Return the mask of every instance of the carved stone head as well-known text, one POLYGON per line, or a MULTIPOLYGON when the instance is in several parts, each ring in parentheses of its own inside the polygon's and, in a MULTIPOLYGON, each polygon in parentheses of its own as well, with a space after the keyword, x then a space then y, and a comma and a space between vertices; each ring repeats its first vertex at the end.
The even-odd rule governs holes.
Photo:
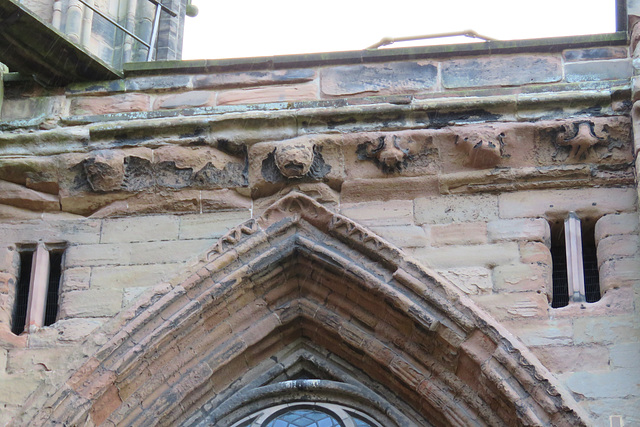
POLYGON ((306 140, 298 140, 285 143, 277 146, 274 153, 276 166, 282 175, 288 178, 298 178, 304 176, 310 171, 314 158, 313 144, 306 140))

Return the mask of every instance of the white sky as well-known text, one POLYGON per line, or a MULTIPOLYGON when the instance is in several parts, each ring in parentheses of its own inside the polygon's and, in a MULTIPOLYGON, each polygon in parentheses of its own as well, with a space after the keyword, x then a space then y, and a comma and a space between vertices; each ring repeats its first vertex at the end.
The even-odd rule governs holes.
MULTIPOLYGON (((384 37, 414 36, 471 29, 485 36, 506 40, 615 32, 615 0, 393 0, 384 2, 379 0, 322 0, 316 1, 288 0, 192 0, 201 12, 196 18, 187 18, 182 59, 213 59, 353 50, 361 50, 377 42, 384 37)), ((474 41, 466 37, 427 42, 396 43, 392 47, 474 41)))

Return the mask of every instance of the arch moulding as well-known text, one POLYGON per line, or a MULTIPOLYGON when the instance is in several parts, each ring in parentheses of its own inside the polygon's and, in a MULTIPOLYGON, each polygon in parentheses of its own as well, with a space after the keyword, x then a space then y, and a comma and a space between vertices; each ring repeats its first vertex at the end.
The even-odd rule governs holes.
POLYGON ((213 246, 195 265, 143 297, 87 340, 87 348, 96 348, 91 357, 62 384, 41 389, 46 405, 27 404, 17 422, 32 425, 231 425, 257 411, 279 404, 316 399, 353 408, 385 425, 428 426, 497 426, 501 425, 586 426, 589 420, 566 390, 517 339, 446 280, 362 226, 297 192, 281 198, 260 216, 233 229, 213 246), (318 381, 300 382, 301 378, 318 381))

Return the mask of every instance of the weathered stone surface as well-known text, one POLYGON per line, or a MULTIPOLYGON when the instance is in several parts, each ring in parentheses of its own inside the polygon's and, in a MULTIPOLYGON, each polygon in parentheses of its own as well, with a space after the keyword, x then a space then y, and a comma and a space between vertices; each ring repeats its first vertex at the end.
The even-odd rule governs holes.
POLYGON ((581 49, 572 49, 563 51, 563 56, 567 62, 585 61, 603 59, 617 59, 626 58, 628 55, 628 50, 626 47, 608 46, 609 47, 604 47, 581 49))
MULTIPOLYGON (((120 296, 118 303, 120 305, 122 293, 120 290, 126 287, 145 287, 159 283, 164 280, 168 280, 171 276, 177 273, 184 264, 160 264, 156 265, 142 265, 99 267, 92 268, 92 276, 91 289, 98 289, 105 292, 118 292, 120 296)), ((87 315, 78 317, 101 317, 97 315, 90 316, 88 312, 87 315)))
POLYGON ((487 224, 482 221, 477 223, 457 223, 442 225, 433 225, 430 227, 431 233, 432 246, 457 245, 470 245, 487 243, 487 224))
POLYGON ((525 345, 535 347, 558 346, 572 346, 574 332, 572 323, 572 319, 553 319, 535 321, 532 319, 525 320, 519 319, 512 319, 506 320, 503 324, 519 338, 525 345))
POLYGON ((523 263, 531 263, 551 265, 552 261, 551 254, 549 247, 545 244, 537 242, 519 242, 520 255, 521 255, 520 261, 523 263))
POLYGON ((219 190, 204 190, 200 191, 200 211, 204 213, 222 211, 229 211, 236 210, 251 209, 252 205, 252 200, 248 197, 244 196, 233 190, 229 189, 221 189, 219 190))
POLYGON ((84 267, 70 268, 65 259, 65 267, 62 273, 61 292, 64 292, 74 290, 83 290, 88 289, 90 285, 91 269, 90 267, 84 267))
POLYGON ((20 185, 5 181, 0 180, 0 204, 5 204, 35 211, 59 211, 61 208, 59 199, 57 196, 33 190, 20 185))
POLYGON ((452 222, 464 222, 487 221, 493 220, 498 218, 498 197, 494 195, 468 195, 464 196, 452 195, 445 196, 420 198, 415 200, 415 218, 417 224, 430 224, 439 223, 444 224, 452 222))
POLYGON ((247 104, 266 103, 283 102, 306 101, 318 99, 318 85, 314 82, 295 85, 285 86, 274 86, 255 88, 229 90, 218 93, 217 100, 217 105, 230 105, 247 104))
POLYGON ((248 210, 236 211, 218 212, 196 215, 186 215, 180 217, 179 235, 179 239, 203 239, 218 238, 225 234, 229 229, 242 223, 251 217, 251 212, 248 210))
POLYGON ((567 345, 563 346, 552 346, 532 347, 531 349, 544 365, 552 371, 558 373, 584 371, 596 371, 607 370, 609 367, 609 349, 605 346, 598 345, 584 346, 578 346, 567 345))
POLYGON ((595 238, 598 242, 610 236, 617 235, 628 235, 637 234, 640 228, 640 223, 638 215, 635 213, 623 213, 621 214, 612 214, 604 216, 598 220, 595 226, 595 238))
POLYGON ((277 85, 306 82, 313 80, 316 76, 315 70, 306 68, 300 69, 292 69, 227 73, 215 73, 193 76, 192 83, 194 89, 211 88, 220 89, 225 88, 246 87, 264 85, 277 85))
POLYGON ((402 199, 406 200, 413 199, 427 195, 436 195, 438 192, 437 177, 433 176, 426 176, 424 177, 397 177, 390 181, 386 178, 374 179, 358 179, 346 181, 342 184, 340 196, 343 203, 349 203, 364 202, 374 200, 382 200, 382 201, 402 199))
POLYGON ((565 79, 569 82, 597 81, 621 79, 627 79, 631 77, 633 73, 633 69, 631 60, 609 60, 607 61, 596 61, 569 63, 565 65, 565 79))
POLYGON ((58 318, 63 319, 78 317, 90 318, 101 317, 109 317, 113 316, 121 309, 122 301, 122 292, 118 289, 90 289, 92 290, 74 291, 68 292, 61 295, 58 318))
POLYGON ((624 343, 611 346, 609 350, 611 362, 610 363, 612 368, 619 368, 632 369, 636 372, 640 372, 640 359, 638 356, 640 353, 640 343, 624 343))
POLYGON ((154 110, 163 109, 194 108, 193 107, 211 106, 215 105, 215 92, 201 91, 189 91, 184 93, 159 96, 155 101, 153 108, 154 110))
POLYGON ((130 93, 128 94, 117 95, 102 97, 90 97, 72 98, 70 108, 70 114, 77 115, 94 115, 125 112, 137 112, 150 110, 151 106, 151 96, 141 93, 130 93))
POLYGON ((606 290, 624 286, 629 286, 640 282, 640 258, 623 258, 603 262, 600 266, 599 270, 600 274, 600 284, 601 292, 605 292, 606 290))
POLYGON ((520 292, 518 293, 509 293, 489 295, 484 295, 472 296, 473 300, 495 317, 498 321, 517 319, 524 319, 547 318, 549 306, 546 295, 535 292, 520 292))
POLYGON ((41 381, 36 378, 32 375, 9 375, 5 374, 0 376, 0 381, 3 385, 0 389, 0 402, 11 405, 23 405, 29 395, 35 391, 38 386, 41 385, 41 381))
POLYGON ((100 233, 101 221, 95 220, 75 219, 77 220, 47 220, 23 221, 19 223, 4 223, 0 224, 0 234, 5 242, 17 243, 15 242, 25 243, 43 241, 54 243, 59 242, 82 243, 97 243, 100 238, 100 233))
POLYGON ((411 251, 415 257, 426 265, 441 269, 450 267, 483 266, 489 267, 502 264, 506 264, 514 262, 519 259, 518 245, 514 242, 509 242, 505 243, 462 246, 453 245, 436 248, 420 248, 412 249, 411 251))
POLYGON ((177 240, 179 235, 179 228, 180 218, 176 216, 143 216, 134 218, 105 219, 101 230, 100 239, 100 243, 134 242, 141 241, 172 240, 177 240))
POLYGON ((84 318, 80 319, 59 320, 55 323, 55 327, 58 332, 58 339, 62 342, 79 342, 94 331, 95 329, 99 327, 104 323, 104 319, 100 319, 84 318))
POLYGON ((464 292, 464 293, 473 295, 490 293, 492 291, 493 285, 491 278, 491 272, 489 269, 482 267, 465 267, 461 268, 452 268, 445 270, 438 270, 438 273, 450 281, 464 292))
POLYGON ((597 343, 609 344, 613 343, 634 342, 640 342, 640 324, 631 316, 619 316, 599 317, 591 317, 577 318, 573 320, 574 328, 574 340, 576 344, 597 343))
POLYGON ((546 244, 550 244, 550 227, 547 221, 543 219, 528 218, 529 219, 500 220, 490 221, 487 225, 488 236, 491 241, 507 241, 511 240, 520 241, 538 241, 546 244))
POLYGON ((372 202, 355 204, 347 203, 342 204, 341 213, 351 219, 361 224, 371 226, 394 225, 405 225, 413 223, 413 202, 410 200, 394 200, 386 202, 372 202))
POLYGON ((571 391, 587 398, 595 399, 610 398, 624 398, 628 396, 636 396, 640 391, 640 385, 637 380, 637 371, 631 371, 624 369, 617 369, 610 372, 578 372, 569 376, 565 382, 571 391))
POLYGON ((429 62, 395 62, 397 63, 354 65, 326 68, 321 71, 321 89, 323 94, 331 96, 340 96, 360 94, 385 94, 408 93, 433 90, 436 83, 437 71, 437 65, 429 62))
POLYGON ((442 80, 445 88, 456 88, 486 86, 507 86, 560 81, 562 77, 562 65, 559 57, 548 55, 533 56, 517 55, 509 56, 496 56, 489 58, 481 58, 450 60, 444 63, 442 67, 442 80))
POLYGON ((499 196, 500 218, 543 217, 558 219, 563 218, 571 211, 587 218, 596 218, 605 214, 635 211, 637 195, 634 189, 628 188, 590 188, 577 190, 545 190, 509 193, 504 193, 499 196))
POLYGON ((551 284, 551 265, 523 264, 512 264, 510 265, 504 265, 496 266, 493 270, 493 276, 494 288, 498 293, 507 292, 521 292, 534 291, 546 294, 548 288, 551 284))
POLYGON ((610 236, 599 241, 597 247, 597 258, 600 266, 605 260, 627 257, 633 257, 640 258, 640 236, 631 234, 632 235, 618 235, 610 236))
POLYGON ((426 246, 429 241, 424 229, 418 226, 408 225, 392 225, 390 226, 377 226, 371 227, 372 231, 378 234, 385 239, 401 248, 420 247, 426 246))

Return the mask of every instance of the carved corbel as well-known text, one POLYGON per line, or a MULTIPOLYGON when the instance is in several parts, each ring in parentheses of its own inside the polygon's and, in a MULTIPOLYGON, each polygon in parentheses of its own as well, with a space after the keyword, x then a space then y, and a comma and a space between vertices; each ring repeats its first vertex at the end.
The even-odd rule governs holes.
POLYGON ((412 141, 409 136, 392 134, 381 135, 371 140, 361 144, 357 148, 357 153, 359 160, 372 159, 385 173, 390 173, 399 171, 406 167, 413 154, 412 145, 412 141))
POLYGON ((321 179, 331 170, 330 166, 326 164, 320 152, 321 148, 314 143, 313 140, 307 137, 302 137, 279 142, 272 151, 262 163, 262 174, 265 180, 269 182, 278 182, 283 178, 287 180, 301 179, 306 178, 312 181, 321 179))
POLYGON ((501 132, 497 133, 496 129, 492 128, 481 129, 475 128, 467 131, 462 131, 457 134, 455 144, 468 155, 464 166, 476 168, 488 168, 497 166, 500 161, 504 156, 505 134, 501 132))
POLYGON ((594 123, 590 121, 581 121, 579 122, 569 123, 563 126, 557 137, 557 145, 561 147, 566 146, 571 148, 569 155, 569 159, 581 159, 585 157, 589 149, 606 140, 606 138, 596 135, 594 123))

